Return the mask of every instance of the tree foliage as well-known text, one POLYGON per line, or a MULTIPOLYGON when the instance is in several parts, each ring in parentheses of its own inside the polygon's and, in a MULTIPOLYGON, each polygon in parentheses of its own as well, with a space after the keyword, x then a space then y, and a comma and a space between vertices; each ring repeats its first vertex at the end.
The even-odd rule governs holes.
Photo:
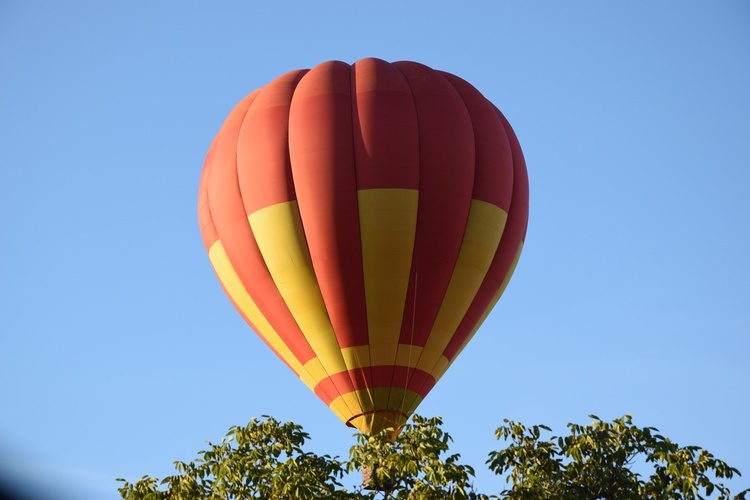
POLYGON ((132 500, 238 499, 254 498, 283 499, 326 498, 352 498, 342 489, 340 481, 345 471, 343 463, 327 455, 319 456, 301 449, 310 436, 300 426, 291 422, 281 423, 267 416, 264 420, 253 419, 244 427, 233 426, 219 444, 208 443, 210 449, 199 452, 196 460, 186 463, 178 461, 174 463, 178 474, 166 478, 160 482, 154 477, 144 476, 132 484, 122 479, 123 485, 119 490, 122 498, 132 500), (159 484, 166 486, 166 490, 159 490, 159 484))
POLYGON ((715 479, 728 479, 741 474, 738 470, 717 459, 709 452, 696 446, 682 447, 659 434, 655 427, 635 427, 629 414, 610 423, 590 414, 593 421, 590 425, 567 424, 571 435, 541 439, 542 430, 550 432, 548 426, 536 425, 528 428, 518 422, 508 421, 496 431, 496 437, 510 443, 506 449, 490 453, 488 464, 490 470, 500 475, 507 474, 506 480, 512 487, 502 492, 501 498, 514 499, 556 498, 561 500, 658 499, 704 499, 717 492, 717 499, 745 499, 746 490, 733 497, 728 489, 715 479), (651 476, 644 477, 639 473, 640 469, 651 470, 651 476))
POLYGON ((693 446, 682 447, 662 436, 652 427, 637 428, 629 415, 606 423, 594 415, 591 425, 568 424, 570 435, 541 437, 552 430, 542 425, 527 426, 508 420, 496 432, 497 438, 505 442, 507 447, 489 454, 487 465, 492 472, 505 478, 507 489, 491 495, 476 492, 473 486, 474 468, 459 462, 460 455, 448 453, 452 437, 442 429, 442 419, 413 416, 396 438, 389 429, 375 436, 357 435, 347 461, 302 450, 309 437, 298 424, 277 422, 274 418, 253 419, 245 427, 232 427, 219 444, 211 444, 191 463, 175 462, 177 474, 160 480, 146 475, 133 483, 123 480, 119 492, 125 500, 252 499, 308 499, 321 498, 344 499, 539 499, 552 498, 564 500, 657 499, 699 499, 708 498, 745 500, 747 489, 732 497, 727 487, 716 481, 730 478, 741 473, 701 448, 693 446), (370 485, 345 488, 343 481, 347 474, 365 469, 373 475, 370 485))
POLYGON ((453 439, 441 429, 442 421, 439 416, 428 420, 415 414, 395 439, 391 440, 391 431, 386 430, 372 437, 357 434, 357 443, 350 450, 350 461, 346 464, 349 471, 362 470, 366 467, 371 467, 374 474, 374 486, 380 489, 385 498, 406 499, 471 499, 488 498, 474 492, 472 482, 475 473, 473 467, 459 463, 460 455, 455 453, 442 458, 449 450, 449 444, 453 439))

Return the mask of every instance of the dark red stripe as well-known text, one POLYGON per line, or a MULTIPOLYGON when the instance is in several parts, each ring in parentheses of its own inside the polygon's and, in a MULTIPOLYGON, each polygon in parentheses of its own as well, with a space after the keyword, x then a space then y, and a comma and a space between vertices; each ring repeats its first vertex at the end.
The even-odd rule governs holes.
POLYGON ((475 168, 475 175, 472 198, 495 205, 508 212, 513 191, 513 158, 510 143, 502 123, 493 104, 486 99, 479 91, 466 81, 454 75, 440 72, 459 93, 471 117, 474 138, 476 159, 475 168))
POLYGON ((403 73, 409 83, 416 107, 419 127, 420 179, 417 230, 410 281, 400 339, 400 343, 424 346, 430 332, 451 278, 467 221, 473 187, 475 158, 472 126, 469 114, 458 93, 442 75, 427 67, 413 62, 396 62, 395 66, 403 73))
POLYGON ((502 122, 512 150, 514 174, 513 179, 513 191, 508 220, 495 256, 482 284, 474 300, 450 342, 444 351, 444 355, 450 360, 452 360, 489 305, 493 297, 510 271, 511 267, 519 248, 525 237, 528 219, 529 200, 528 177, 524 158, 517 138, 510 125, 502 114, 496 110, 502 122))
POLYGON ((351 380, 354 390, 364 390, 382 387, 386 388, 391 387, 408 389, 424 397, 434 386, 436 381, 433 376, 421 370, 402 366, 379 365, 370 367, 370 370, 352 370, 335 374, 320 381, 315 388, 315 393, 328 405, 333 400, 328 398, 327 394, 331 394, 336 392, 334 388, 343 382, 351 380), (399 382, 408 380, 408 384, 404 385, 399 382), (393 383, 391 378, 393 373, 393 383))
POLYGON ((353 142, 356 168, 356 181, 359 189, 387 188, 398 188, 417 189, 419 185, 419 131, 415 105, 408 82, 396 67, 382 60, 370 58, 357 61, 352 67, 353 142))

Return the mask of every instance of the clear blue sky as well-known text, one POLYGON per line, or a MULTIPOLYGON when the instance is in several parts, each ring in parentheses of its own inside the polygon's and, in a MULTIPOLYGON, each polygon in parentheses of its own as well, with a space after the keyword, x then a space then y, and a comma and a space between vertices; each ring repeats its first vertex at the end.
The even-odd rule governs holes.
POLYGON ((608 420, 632 412, 638 425, 653 425, 680 443, 701 445, 747 474, 735 487, 750 486, 750 266, 750 4, 744 0, 647 2, 553 1, 210 2, 196 1, 67 2, 6 0, 0 3, 0 218, 2 245, 0 264, 0 475, 57 487, 72 499, 117 498, 115 478, 171 474, 173 460, 191 460, 207 439, 218 440, 230 426, 263 414, 300 423, 312 435, 311 450, 345 457, 353 435, 250 331, 223 295, 203 249, 196 219, 197 186, 206 149, 229 110, 247 93, 287 71, 337 58, 350 63, 364 57, 417 61, 467 78, 506 114, 521 140, 530 173, 531 213, 525 250, 509 289, 479 333, 419 409, 424 416, 441 415, 465 461, 477 467, 479 489, 495 493, 504 486, 482 466, 488 452, 498 447, 492 432, 505 418, 549 425, 561 433, 566 422, 586 423, 590 412, 608 420))

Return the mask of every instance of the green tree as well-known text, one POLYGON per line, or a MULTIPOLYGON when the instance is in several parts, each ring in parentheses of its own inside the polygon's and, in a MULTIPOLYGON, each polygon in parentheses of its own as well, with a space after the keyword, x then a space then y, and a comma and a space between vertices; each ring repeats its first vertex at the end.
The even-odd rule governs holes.
POLYGON ((199 458, 188 463, 177 461, 174 465, 179 474, 165 478, 160 482, 155 478, 145 475, 133 484, 119 478, 124 484, 119 489, 122 498, 132 500, 246 499, 253 498, 284 499, 331 498, 335 499, 358 498, 350 495, 341 486, 340 480, 345 472, 343 463, 327 455, 321 456, 303 451, 302 447, 309 436, 300 426, 291 422, 281 423, 267 416, 264 420, 253 419, 244 427, 233 426, 219 444, 208 443, 210 449, 198 452, 199 458), (159 490, 159 484, 166 486, 166 490, 159 490))
POLYGON ((372 473, 372 486, 379 489, 384 498, 405 499, 488 499, 486 495, 478 494, 474 491, 472 482, 475 472, 473 467, 459 463, 460 454, 453 454, 442 458, 449 451, 450 435, 441 429, 442 421, 439 417, 428 419, 413 414, 410 423, 406 424, 398 436, 391 440, 392 431, 386 430, 372 437, 357 434, 357 443, 350 450, 350 460, 347 464, 348 471, 365 470, 370 469, 372 473))
POLYGON ((659 434, 655 427, 635 427, 629 414, 610 423, 590 414, 593 422, 589 425, 568 424, 570 435, 562 437, 552 436, 548 439, 541 439, 542 430, 550 432, 548 426, 536 425, 528 428, 520 423, 507 420, 496 432, 497 437, 509 443, 508 447, 500 451, 490 453, 488 463, 490 470, 500 475, 507 474, 506 480, 512 487, 502 492, 501 498, 514 499, 554 498, 563 500, 656 499, 702 499, 716 493, 718 499, 745 499, 748 489, 733 497, 728 489, 714 479, 730 478, 741 473, 698 446, 682 447, 659 434), (650 469, 653 473, 645 478, 635 470, 650 469))
POLYGON ((254 419, 245 427, 232 427, 220 444, 212 444, 191 463, 175 462, 178 474, 161 480, 146 475, 132 484, 121 478, 120 495, 127 500, 252 499, 324 499, 539 499, 552 498, 566 500, 649 499, 695 499, 710 498, 744 500, 748 489, 734 497, 717 479, 728 479, 741 473, 699 447, 682 447, 662 436, 652 427, 638 428, 629 415, 608 423, 596 418, 589 426, 569 424, 570 435, 543 439, 542 432, 551 430, 541 425, 529 427, 507 420, 495 433, 508 444, 506 448, 490 453, 487 464, 492 472, 504 477, 510 488, 491 496, 475 492, 473 485, 474 469, 459 462, 459 454, 449 454, 450 436, 442 430, 442 419, 413 416, 397 437, 387 430, 372 437, 357 435, 357 443, 351 448, 348 461, 303 451, 303 446, 309 437, 298 424, 277 422, 274 418, 254 419), (341 482, 346 474, 359 470, 370 472, 369 488, 360 486, 348 490, 341 482), (653 474, 644 478, 635 469, 652 469, 653 474))

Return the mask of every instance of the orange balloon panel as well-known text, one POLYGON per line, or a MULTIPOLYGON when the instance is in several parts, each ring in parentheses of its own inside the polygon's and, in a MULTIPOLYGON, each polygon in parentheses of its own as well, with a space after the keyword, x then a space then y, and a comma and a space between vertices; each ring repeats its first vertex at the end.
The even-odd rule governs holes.
POLYGON ((403 425, 475 332, 505 288, 518 260, 526 231, 528 212, 528 179, 520 145, 504 116, 471 85, 455 76, 415 63, 364 59, 350 65, 336 60, 286 74, 248 95, 231 112, 209 149, 200 183, 199 218, 204 242, 219 280, 235 307, 264 341, 344 422, 368 434, 403 425))

